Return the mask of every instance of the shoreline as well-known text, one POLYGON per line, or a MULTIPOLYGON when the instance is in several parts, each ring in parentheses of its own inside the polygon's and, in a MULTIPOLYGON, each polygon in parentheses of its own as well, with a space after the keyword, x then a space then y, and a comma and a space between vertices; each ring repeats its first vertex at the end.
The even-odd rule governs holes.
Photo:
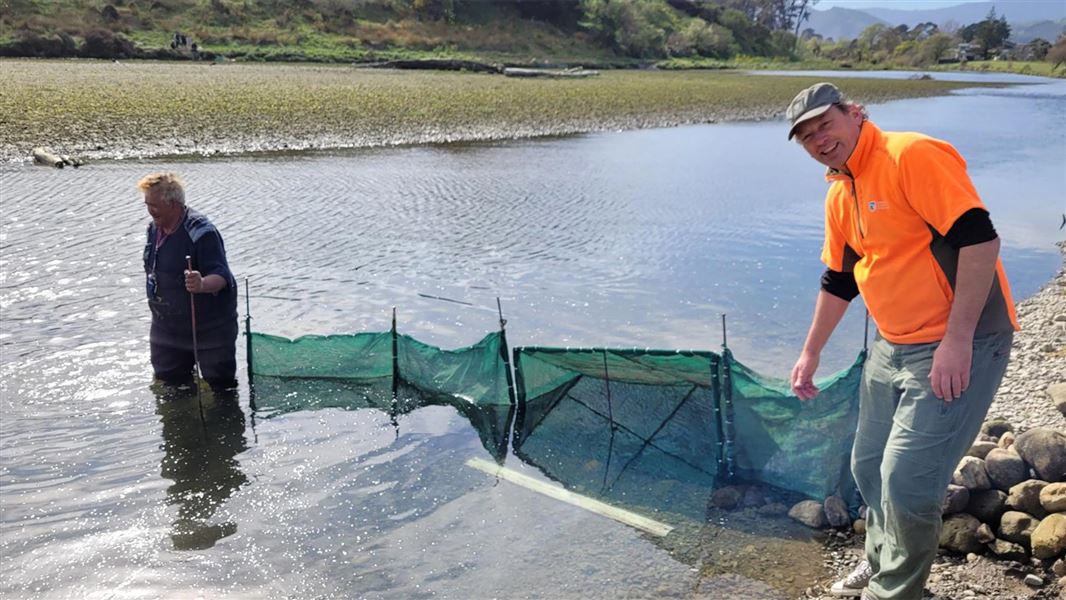
MULTIPOLYGON (((600 76, 579 80, 533 80, 464 72, 380 70, 333 64, 250 63, 124 62, 1 60, 8 82, 0 94, 0 111, 14 118, 0 124, 0 164, 29 162, 32 148, 39 146, 83 160, 207 156, 267 152, 338 150, 407 145, 505 140, 710 123, 780 120, 784 107, 797 89, 823 78, 792 76, 751 75, 743 71, 605 71, 600 76)), ((865 103, 942 95, 959 88, 1007 85, 971 82, 847 78, 849 94, 865 103)))
POLYGON ((1066 417, 1056 409, 1047 392, 1048 387, 1057 383, 1066 383, 1066 241, 1060 241, 1057 246, 1064 259, 1058 272, 1035 294, 1015 304, 1021 330, 1015 333, 1010 361, 1002 383, 985 420, 997 417, 1006 419, 1022 431, 1036 427, 1049 427, 1066 432, 1066 417))

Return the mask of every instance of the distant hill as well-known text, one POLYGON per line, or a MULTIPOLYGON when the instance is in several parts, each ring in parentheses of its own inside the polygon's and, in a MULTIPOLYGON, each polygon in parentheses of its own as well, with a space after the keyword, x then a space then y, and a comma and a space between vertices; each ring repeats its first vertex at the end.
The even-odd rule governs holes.
POLYGON ((1066 19, 1060 19, 1056 21, 1041 21, 1033 23, 1019 24, 1012 25, 1011 40, 1017 43, 1026 43, 1036 38, 1041 38, 1051 42, 1056 41, 1060 35, 1066 32, 1066 19))
MULTIPOLYGON (((1066 18, 1066 0, 998 0, 993 2, 977 2, 936 9, 918 10, 905 10, 873 7, 861 10, 846 9, 838 7, 823 11, 813 10, 808 25, 823 36, 838 39, 845 37, 854 39, 870 24, 881 22, 891 26, 905 24, 911 27, 920 23, 932 22, 942 26, 947 23, 953 23, 958 27, 983 20, 994 7, 997 15, 1005 16, 1013 28, 1022 29, 1029 25, 1047 22, 1055 23, 1066 18)), ((1018 37, 1011 36, 1019 41, 1027 41, 1020 38, 1027 36, 1027 32, 1018 37)), ((1042 24, 1039 31, 1048 32, 1047 26, 1042 24)), ((1052 35, 1048 40, 1053 42, 1056 36, 1052 35)), ((1045 36, 1037 34, 1029 38, 1045 36)))
POLYGON ((854 39, 869 25, 886 22, 866 12, 839 7, 834 7, 826 11, 816 10, 811 11, 809 21, 803 26, 811 28, 817 33, 824 37, 836 40, 844 38, 854 39))
POLYGON ((913 26, 923 22, 933 22, 939 25, 951 21, 961 25, 965 25, 983 20, 994 7, 998 16, 1005 16, 1009 24, 1025 23, 1066 18, 1066 3, 1062 0, 1000 0, 996 1, 968 3, 945 8, 922 10, 903 10, 883 8, 870 8, 863 11, 894 25, 905 24, 913 26))

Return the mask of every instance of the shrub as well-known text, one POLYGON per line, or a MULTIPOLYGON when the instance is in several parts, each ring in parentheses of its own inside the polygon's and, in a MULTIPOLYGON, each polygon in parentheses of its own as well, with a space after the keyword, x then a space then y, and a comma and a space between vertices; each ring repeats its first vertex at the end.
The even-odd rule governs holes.
POLYGON ((77 56, 77 45, 73 38, 64 32, 48 36, 41 36, 34 32, 24 31, 19 34, 14 41, 0 47, 0 56, 15 57, 31 57, 52 58, 77 56))
POLYGON ((105 30, 93 30, 85 33, 80 56, 91 58, 131 58, 137 56, 137 50, 133 43, 122 35, 105 30))

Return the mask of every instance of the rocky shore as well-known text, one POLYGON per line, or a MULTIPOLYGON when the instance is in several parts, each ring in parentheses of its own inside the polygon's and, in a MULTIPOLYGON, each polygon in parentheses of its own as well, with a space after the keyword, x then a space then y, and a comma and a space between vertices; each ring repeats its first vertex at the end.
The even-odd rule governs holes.
MULTIPOLYGON (((1066 558, 1042 559, 1029 557, 1027 550, 1028 537, 1036 526, 1022 527, 1027 512, 1040 511, 1039 506, 1022 512, 1023 497, 1035 488, 1037 493, 1050 486, 1061 494, 1063 483, 1049 485, 1034 478, 1009 487, 1009 494, 989 484, 987 491, 971 492, 969 507, 948 519, 960 523, 970 518, 976 528, 980 523, 969 514, 986 505, 994 514, 984 516, 999 522, 999 526, 975 531, 973 552, 962 552, 966 548, 941 549, 926 586, 926 597, 941 600, 989 599, 994 600, 1066 599, 1066 558), (1017 545, 995 538, 1010 537, 1012 528, 1025 537, 1017 545), (982 541, 990 534, 996 547, 987 547, 982 541)), ((972 466, 983 472, 986 460, 992 462, 1015 454, 1006 450, 1023 432, 1036 430, 1066 432, 1066 241, 1058 245, 1064 256, 1064 267, 1040 292, 1018 304, 1017 309, 1022 330, 1015 335, 1010 366, 986 421, 987 441, 978 440, 974 448, 987 443, 998 456, 968 457, 961 465, 972 466), (1002 424, 1009 424, 1014 431, 1006 434, 1002 424)), ((840 576, 849 572, 862 558, 863 536, 850 530, 830 533, 825 546, 825 565, 840 576)), ((803 597, 831 600, 828 590, 833 578, 809 587, 803 597)))

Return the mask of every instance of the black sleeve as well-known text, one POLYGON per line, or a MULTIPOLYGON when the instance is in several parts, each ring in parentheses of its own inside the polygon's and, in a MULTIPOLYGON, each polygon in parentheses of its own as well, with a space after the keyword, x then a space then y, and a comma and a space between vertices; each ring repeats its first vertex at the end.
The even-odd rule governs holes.
POLYGON ((821 289, 843 300, 849 302, 859 295, 859 291, 857 285, 853 272, 840 272, 829 269, 826 269, 821 278, 821 289))
POLYGON ((946 241, 955 249, 991 241, 998 237, 990 219, 988 211, 978 208, 974 208, 967 211, 956 220, 945 236, 946 241))

